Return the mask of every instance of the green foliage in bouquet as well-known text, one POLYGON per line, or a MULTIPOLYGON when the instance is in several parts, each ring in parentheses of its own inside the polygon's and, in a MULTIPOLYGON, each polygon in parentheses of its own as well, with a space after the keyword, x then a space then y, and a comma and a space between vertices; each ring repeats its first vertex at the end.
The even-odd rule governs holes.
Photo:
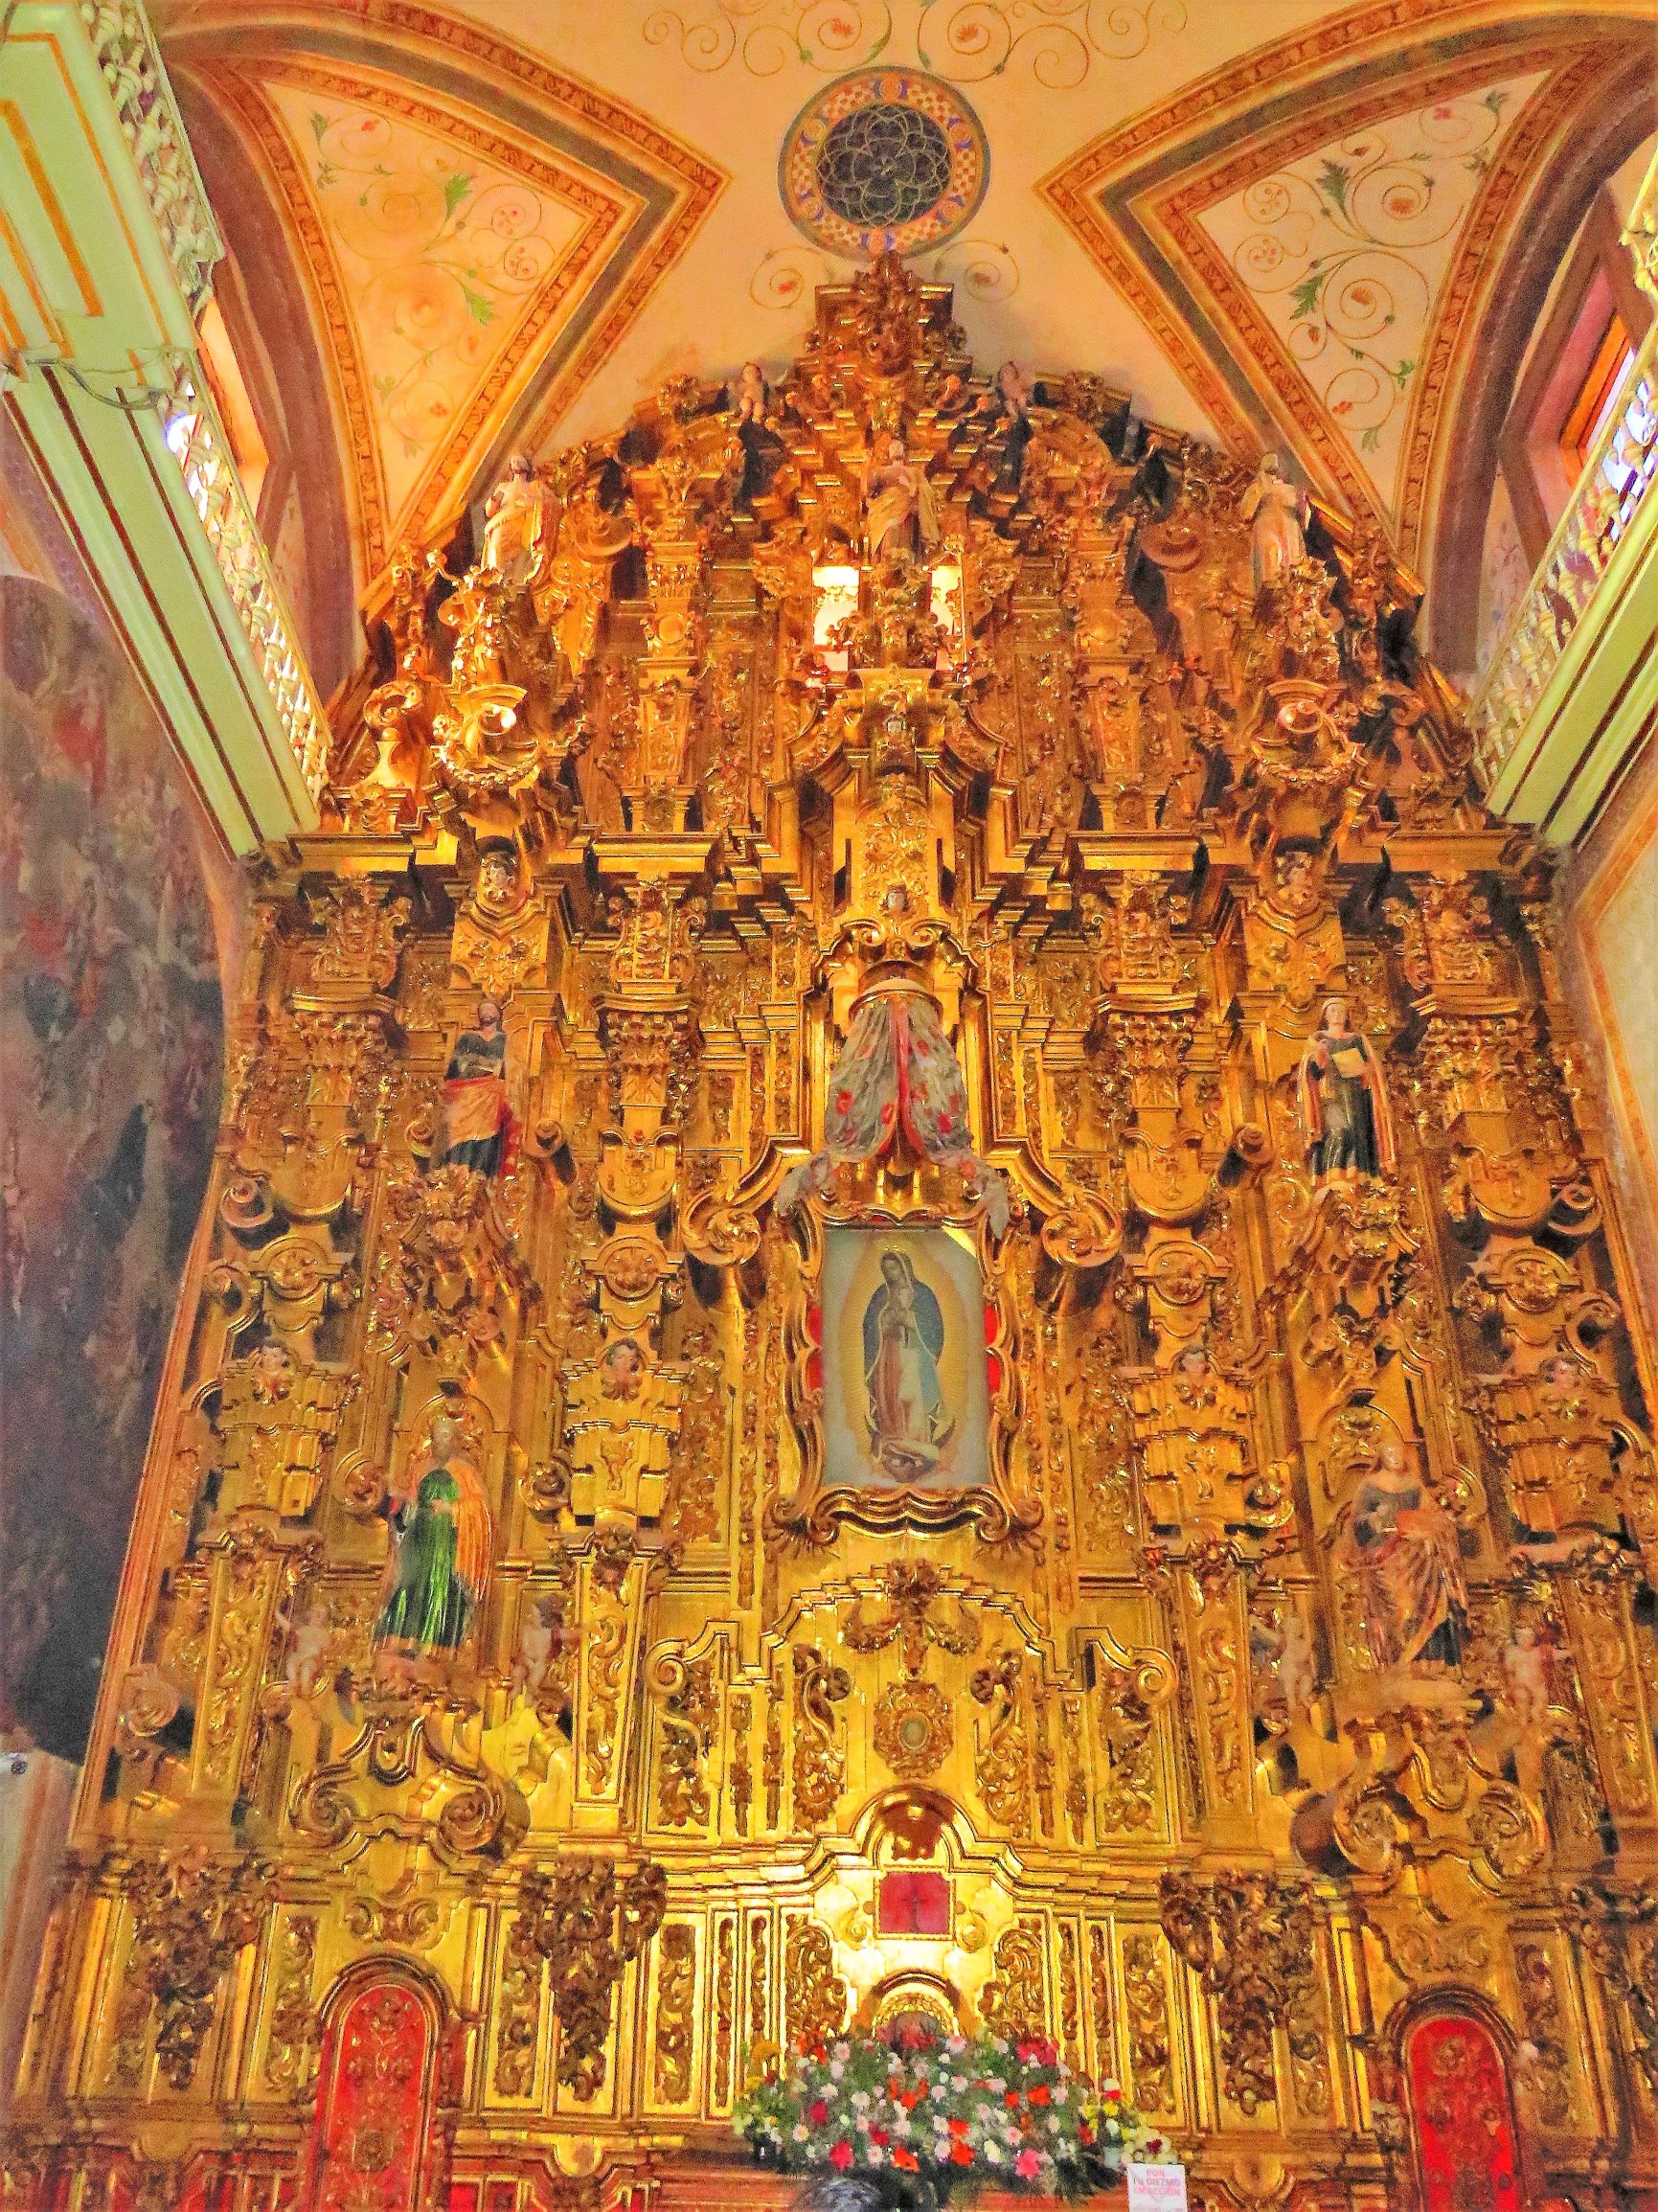
POLYGON ((1097 2089, 1070 2070, 1048 2039, 943 2037, 909 2023, 878 2033, 852 2034, 827 2046, 807 2046, 760 2072, 737 2106, 734 2123, 759 2159, 787 2172, 818 2172, 881 2180, 883 2201, 939 2202, 969 2185, 1077 2200, 1110 2185, 1128 2159, 1156 2159, 1164 2152, 1112 2082, 1097 2089))

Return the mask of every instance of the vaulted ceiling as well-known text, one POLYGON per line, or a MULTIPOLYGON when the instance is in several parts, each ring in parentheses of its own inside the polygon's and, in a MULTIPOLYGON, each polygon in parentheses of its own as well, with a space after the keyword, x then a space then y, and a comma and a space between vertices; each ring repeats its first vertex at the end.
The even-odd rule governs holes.
POLYGON ((1143 414, 1251 451, 1278 445, 1337 505, 1374 515, 1425 572, 1442 484, 1465 465, 1481 379, 1501 378, 1592 192, 1651 127, 1653 29, 1649 0, 478 0, 431 8, 398 0, 171 0, 154 11, 303 469, 337 456, 356 590, 370 597, 397 541, 439 536, 520 445, 546 448, 611 428, 670 374, 732 376, 747 358, 780 365, 805 336, 813 286, 848 274, 847 231, 816 199, 825 135, 858 103, 907 103, 923 115, 905 159, 948 145, 944 215, 901 239, 925 275, 954 282, 962 319, 981 360, 1094 369, 1133 393, 1143 414))

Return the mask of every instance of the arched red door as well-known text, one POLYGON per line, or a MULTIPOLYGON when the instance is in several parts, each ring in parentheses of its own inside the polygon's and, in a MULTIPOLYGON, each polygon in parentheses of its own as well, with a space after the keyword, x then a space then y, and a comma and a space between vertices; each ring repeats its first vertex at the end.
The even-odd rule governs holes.
POLYGON ((307 2202, 311 2212, 347 2212, 371 2201, 378 2212, 420 2212, 426 2201, 438 2057, 438 2018, 430 1995, 411 1978, 392 1971, 360 1977, 340 1993, 327 2033, 314 2126, 307 2202))
POLYGON ((1420 2191, 1421 2212, 1529 2212, 1507 2065, 1488 2029, 1476 2018, 1459 2011, 1424 2014, 1407 2030, 1404 2056, 1420 2191))

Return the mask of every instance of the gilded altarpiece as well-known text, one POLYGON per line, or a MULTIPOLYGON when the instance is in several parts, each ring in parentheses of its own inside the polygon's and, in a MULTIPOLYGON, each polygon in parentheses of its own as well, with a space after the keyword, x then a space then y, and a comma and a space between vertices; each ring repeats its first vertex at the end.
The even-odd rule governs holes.
POLYGON ((1256 490, 1252 468, 1147 426, 1097 376, 1043 375, 1015 407, 969 360, 947 296, 889 262, 820 298, 810 341, 761 408, 680 379, 609 440, 513 472, 476 544, 402 554, 381 669, 339 740, 326 830, 266 860, 231 1046, 222 1141, 151 1454, 79 1823, 26 2056, 4 2203, 71 2212, 774 2204, 789 2185, 745 2168, 729 2118, 757 2052, 900 2012, 1052 2034, 1078 2066, 1118 2079, 1185 2151, 1196 2201, 1234 2212, 1469 2202, 1470 2141, 1500 2151, 1515 2204, 1658 2203, 1658 1558, 1649 1369, 1595 1120, 1551 961, 1548 867, 1479 807, 1454 700, 1411 642, 1415 590, 1379 541, 1256 490), (889 1884, 934 1877, 907 1925, 889 1884))

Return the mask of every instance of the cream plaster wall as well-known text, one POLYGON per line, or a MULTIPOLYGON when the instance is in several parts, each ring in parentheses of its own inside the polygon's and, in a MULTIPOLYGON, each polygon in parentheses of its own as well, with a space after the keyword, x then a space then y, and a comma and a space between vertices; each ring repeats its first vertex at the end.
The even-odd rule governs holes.
POLYGON ((1613 806, 1570 863, 1560 893, 1565 980, 1608 1107, 1608 1130, 1613 1172, 1624 1197, 1631 1256, 1645 1297, 1649 1325, 1658 1315, 1658 732, 1653 732, 1613 806))

